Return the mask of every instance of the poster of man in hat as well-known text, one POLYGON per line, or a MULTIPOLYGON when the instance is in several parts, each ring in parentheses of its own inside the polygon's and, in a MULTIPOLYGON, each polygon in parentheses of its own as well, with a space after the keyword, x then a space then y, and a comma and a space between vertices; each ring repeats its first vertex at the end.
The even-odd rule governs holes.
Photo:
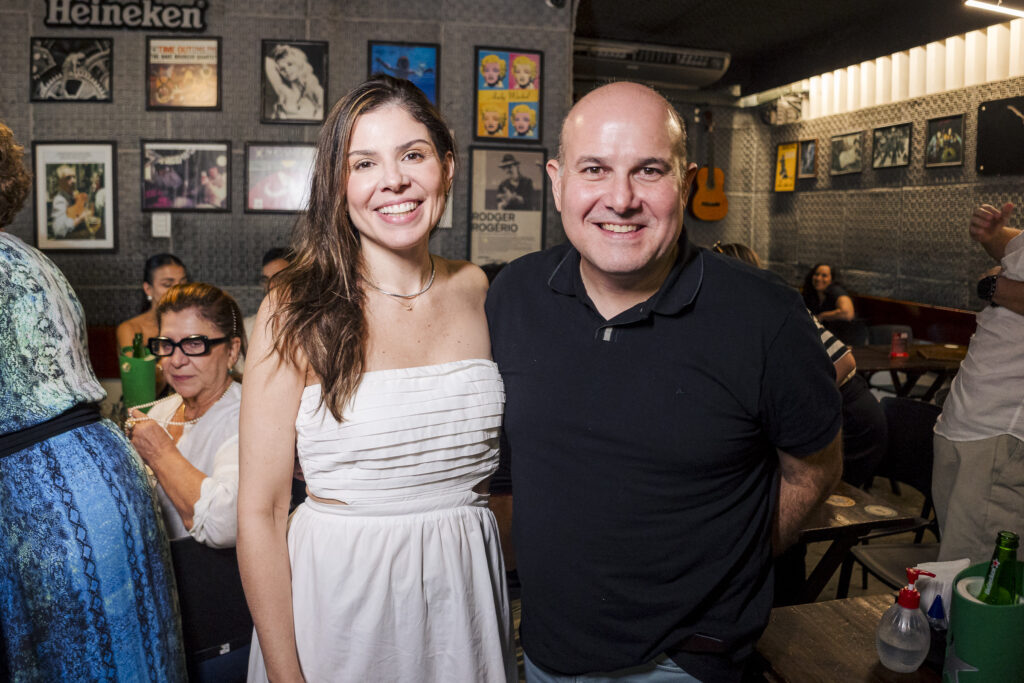
POLYGON ((470 210, 470 259, 479 265, 508 262, 519 256, 542 248, 544 200, 543 168, 546 161, 544 150, 516 150, 473 147, 471 151, 471 174, 473 182, 470 210))
POLYGON ((507 175, 498 185, 496 197, 496 208, 504 210, 536 210, 535 192, 533 180, 522 173, 519 161, 514 154, 505 153, 497 166, 507 175))

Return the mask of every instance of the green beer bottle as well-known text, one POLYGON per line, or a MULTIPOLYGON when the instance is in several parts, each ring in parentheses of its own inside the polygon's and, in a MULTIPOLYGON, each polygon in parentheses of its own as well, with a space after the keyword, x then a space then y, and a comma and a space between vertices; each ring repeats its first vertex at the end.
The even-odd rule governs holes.
POLYGON ((1009 605, 1018 603, 1019 589, 1017 585, 1017 552, 1019 545, 1019 535, 1009 531, 1000 531, 996 540, 996 545, 988 571, 981 589, 977 597, 981 601, 991 605, 1009 605))
POLYGON ((132 350, 132 357, 140 359, 145 358, 147 354, 143 341, 143 335, 140 331, 134 334, 132 350))

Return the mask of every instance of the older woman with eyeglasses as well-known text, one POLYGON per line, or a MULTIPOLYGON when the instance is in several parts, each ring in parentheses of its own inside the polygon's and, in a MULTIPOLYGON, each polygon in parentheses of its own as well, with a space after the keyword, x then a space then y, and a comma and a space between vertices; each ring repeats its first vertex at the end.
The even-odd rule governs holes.
POLYGON ((238 446, 238 424, 241 389, 229 372, 245 348, 242 315, 235 300, 221 290, 205 283, 188 283, 169 288, 156 309, 159 335, 148 340, 149 350, 160 359, 167 382, 177 393, 151 404, 147 415, 135 408, 126 425, 133 445, 155 475, 168 534, 171 539, 189 536, 211 547, 234 547, 237 533, 238 446))

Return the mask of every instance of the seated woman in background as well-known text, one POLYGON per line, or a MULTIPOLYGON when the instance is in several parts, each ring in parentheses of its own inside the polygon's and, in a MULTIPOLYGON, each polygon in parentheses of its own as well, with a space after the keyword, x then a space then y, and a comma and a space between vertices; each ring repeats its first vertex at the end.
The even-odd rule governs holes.
MULTIPOLYGON (((116 329, 117 348, 131 347, 136 333, 142 333, 144 345, 152 337, 158 335, 158 327, 156 315, 156 306, 165 292, 171 287, 188 281, 187 271, 184 264, 178 257, 168 253, 161 253, 149 257, 145 262, 142 288, 145 296, 142 313, 119 324, 116 329)), ((160 395, 166 384, 159 364, 157 364, 156 393, 160 395)))
POLYGON ((160 332, 149 340, 149 350, 161 360, 168 383, 177 393, 155 402, 147 415, 134 408, 126 426, 133 445, 155 475, 169 538, 173 539, 189 536, 211 547, 234 547, 237 533, 238 449, 238 424, 241 389, 228 372, 245 348, 241 313, 236 302, 222 290, 204 283, 187 283, 170 288, 155 309, 160 332))
POLYGON ((839 276, 839 270, 823 262, 814 266, 805 277, 802 293, 806 307, 822 322, 835 321, 849 321, 856 317, 852 300, 844 288, 838 284, 839 276))

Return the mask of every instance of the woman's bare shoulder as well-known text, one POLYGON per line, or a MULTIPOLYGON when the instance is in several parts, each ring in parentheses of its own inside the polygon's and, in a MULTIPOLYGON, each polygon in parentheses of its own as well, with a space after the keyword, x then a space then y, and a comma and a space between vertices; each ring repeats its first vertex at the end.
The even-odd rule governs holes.
POLYGON ((462 260, 452 260, 434 256, 439 268, 443 265, 453 285, 471 291, 479 291, 486 294, 488 283, 487 276, 480 267, 468 261, 462 260))

